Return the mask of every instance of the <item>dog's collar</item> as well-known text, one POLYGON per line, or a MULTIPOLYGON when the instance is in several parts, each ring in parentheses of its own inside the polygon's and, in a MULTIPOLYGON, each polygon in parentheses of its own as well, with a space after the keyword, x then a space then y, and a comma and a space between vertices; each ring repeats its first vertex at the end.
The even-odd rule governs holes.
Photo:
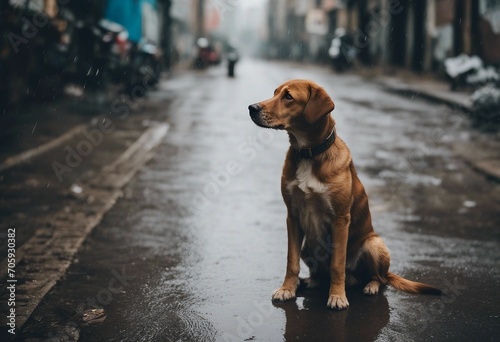
POLYGON ((332 131, 328 137, 326 138, 324 142, 316 146, 309 148, 301 148, 295 151, 298 158, 311 159, 316 156, 326 151, 334 142, 336 138, 335 127, 334 127, 332 131))

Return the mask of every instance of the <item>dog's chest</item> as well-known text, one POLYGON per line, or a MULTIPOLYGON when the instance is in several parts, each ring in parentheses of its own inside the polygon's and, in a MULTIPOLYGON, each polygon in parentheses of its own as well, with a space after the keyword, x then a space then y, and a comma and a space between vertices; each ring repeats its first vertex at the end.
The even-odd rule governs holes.
POLYGON ((312 234, 316 236, 324 235, 326 225, 331 223, 334 213, 328 194, 328 186, 317 178, 314 174, 312 161, 308 160, 301 160, 298 165, 294 179, 288 182, 287 186, 287 190, 291 196, 292 214, 298 217, 303 230, 309 236, 312 234))
POLYGON ((321 194, 326 193, 327 189, 326 185, 319 180, 313 173, 313 166, 312 161, 308 160, 301 160, 298 164, 295 180, 292 181, 289 187, 297 186, 300 190, 306 194, 321 194))

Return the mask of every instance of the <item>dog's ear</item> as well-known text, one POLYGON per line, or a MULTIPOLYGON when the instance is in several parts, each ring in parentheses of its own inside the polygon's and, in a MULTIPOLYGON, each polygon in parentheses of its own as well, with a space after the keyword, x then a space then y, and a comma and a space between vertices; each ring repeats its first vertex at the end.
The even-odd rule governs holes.
POLYGON ((307 121, 311 124, 316 122, 334 110, 335 106, 333 101, 323 88, 318 86, 312 85, 308 87, 310 91, 310 96, 308 101, 304 109, 304 114, 307 121))

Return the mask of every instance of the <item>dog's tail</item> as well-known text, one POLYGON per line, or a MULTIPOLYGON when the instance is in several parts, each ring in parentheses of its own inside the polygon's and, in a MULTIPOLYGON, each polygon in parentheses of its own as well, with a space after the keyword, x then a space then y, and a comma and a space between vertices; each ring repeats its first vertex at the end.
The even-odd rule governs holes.
POLYGON ((409 280, 388 271, 386 278, 389 284, 390 285, 399 290, 406 291, 404 292, 415 294, 425 294, 438 295, 442 295, 442 291, 439 289, 429 285, 422 283, 409 280))

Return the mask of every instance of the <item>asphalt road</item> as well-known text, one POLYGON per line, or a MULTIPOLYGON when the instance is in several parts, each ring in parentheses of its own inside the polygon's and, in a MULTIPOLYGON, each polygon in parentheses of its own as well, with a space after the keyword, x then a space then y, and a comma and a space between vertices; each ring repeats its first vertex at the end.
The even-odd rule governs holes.
POLYGON ((56 338, 85 341, 264 341, 491 341, 499 339, 499 263, 500 185, 471 170, 453 151, 453 143, 473 140, 486 134, 473 129, 465 116, 445 106, 389 93, 376 84, 352 74, 338 75, 325 68, 291 64, 243 60, 237 66, 235 79, 227 79, 224 68, 178 73, 162 83, 152 97, 173 97, 169 106, 151 112, 152 121, 166 116, 170 129, 150 163, 145 166, 125 189, 125 193, 87 240, 65 276, 44 299, 18 336, 18 340, 56 338), (386 241, 392 256, 391 270, 408 278, 439 286, 448 294, 442 298, 420 295, 410 295, 388 288, 372 298, 363 296, 360 287, 348 291, 349 309, 340 313, 326 308, 326 291, 302 291, 295 300, 283 303, 271 303, 271 292, 281 284, 286 262, 285 208, 280 195, 281 169, 288 143, 286 133, 257 128, 248 117, 247 105, 271 96, 277 85, 291 78, 312 79, 327 89, 336 105, 333 115, 337 124, 337 133, 347 142, 370 200, 375 229, 386 241), (82 320, 82 310, 103 308, 106 315, 82 320))

